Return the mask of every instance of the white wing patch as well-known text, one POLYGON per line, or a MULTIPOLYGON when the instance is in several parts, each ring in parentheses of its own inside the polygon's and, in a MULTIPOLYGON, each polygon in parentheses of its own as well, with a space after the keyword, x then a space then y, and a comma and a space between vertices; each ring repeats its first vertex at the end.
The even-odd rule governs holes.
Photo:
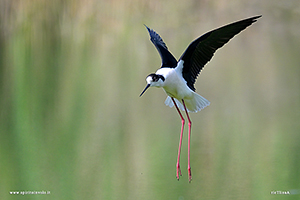
POLYGON ((182 72, 184 61, 182 60, 180 60, 177 65, 175 69, 177 72, 177 73, 182 74, 182 72))

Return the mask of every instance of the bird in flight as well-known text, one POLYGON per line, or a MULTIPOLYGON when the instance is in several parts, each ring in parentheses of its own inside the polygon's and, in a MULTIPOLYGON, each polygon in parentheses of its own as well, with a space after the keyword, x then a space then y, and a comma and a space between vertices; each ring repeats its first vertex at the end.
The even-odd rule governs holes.
POLYGON ((216 50, 220 48, 236 35, 256 21, 262 16, 260 15, 235 22, 221 27, 206 33, 193 41, 187 48, 178 61, 176 59, 168 50, 167 46, 159 35, 154 30, 149 28, 145 25, 150 35, 150 39, 158 51, 160 55, 162 63, 161 68, 154 73, 149 74, 146 78, 147 85, 140 95, 141 97, 149 87, 162 87, 168 96, 165 102, 166 105, 170 107, 176 106, 175 107, 178 112, 181 119, 181 130, 176 168, 177 169, 176 176, 179 181, 179 175, 182 176, 179 162, 180 158, 181 147, 185 120, 180 111, 180 109, 186 113, 188 124, 188 170, 189 182, 191 182, 192 178, 190 162, 190 147, 191 127, 192 123, 189 116, 188 112, 198 112, 210 104, 210 102, 203 97, 196 93, 194 85, 197 77, 207 62, 211 60, 216 50))

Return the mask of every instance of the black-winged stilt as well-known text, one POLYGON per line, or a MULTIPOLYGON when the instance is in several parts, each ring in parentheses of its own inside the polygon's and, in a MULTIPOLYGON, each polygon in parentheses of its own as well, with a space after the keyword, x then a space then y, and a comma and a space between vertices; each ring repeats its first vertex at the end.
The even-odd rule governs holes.
POLYGON ((197 112, 209 105, 210 102, 195 92, 194 84, 198 75, 206 63, 211 60, 216 50, 226 44, 229 40, 256 21, 262 16, 257 16, 232 23, 211 31, 201 36, 192 42, 188 47, 180 58, 178 62, 170 52, 162 39, 156 32, 145 25, 149 33, 151 41, 157 49, 161 57, 162 65, 156 72, 148 75, 146 79, 147 85, 140 95, 141 96, 150 87, 162 87, 168 96, 165 102, 167 106, 171 107, 175 106, 180 116, 182 125, 181 126, 181 131, 179 145, 177 163, 176 165, 177 169, 176 176, 179 181, 179 173, 182 177, 179 161, 185 120, 179 109, 186 112, 188 123, 188 169, 189 183, 192 178, 191 171, 190 156, 191 121, 188 112, 197 112))

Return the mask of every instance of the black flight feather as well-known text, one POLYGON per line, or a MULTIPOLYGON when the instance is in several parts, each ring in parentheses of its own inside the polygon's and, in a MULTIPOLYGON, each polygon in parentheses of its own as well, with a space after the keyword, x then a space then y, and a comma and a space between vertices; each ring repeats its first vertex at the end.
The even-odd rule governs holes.
POLYGON ((162 66, 160 67, 166 67, 175 68, 177 64, 177 61, 173 55, 169 52, 167 47, 166 45, 160 36, 154 30, 149 28, 145 25, 149 33, 150 37, 150 39, 155 46, 159 53, 162 61, 162 66))
POLYGON ((216 50, 221 47, 237 34, 249 26, 253 23, 257 21, 256 19, 262 16, 256 16, 246 19, 227 25, 211 31, 201 36, 195 40, 191 43, 183 54, 180 59, 184 61, 182 75, 183 73, 183 77, 187 82, 188 87, 194 91, 195 91, 194 84, 197 77, 200 72, 206 63, 211 60, 216 50))

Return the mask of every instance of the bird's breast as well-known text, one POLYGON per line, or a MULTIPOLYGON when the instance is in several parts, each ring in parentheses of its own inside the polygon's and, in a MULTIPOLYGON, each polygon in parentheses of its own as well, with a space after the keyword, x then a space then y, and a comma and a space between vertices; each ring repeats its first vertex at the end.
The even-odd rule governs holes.
POLYGON ((192 92, 188 87, 186 84, 185 80, 181 77, 178 74, 175 70, 173 70, 169 72, 164 82, 163 88, 167 94, 169 96, 180 100, 183 99, 191 98, 192 96, 192 92))

